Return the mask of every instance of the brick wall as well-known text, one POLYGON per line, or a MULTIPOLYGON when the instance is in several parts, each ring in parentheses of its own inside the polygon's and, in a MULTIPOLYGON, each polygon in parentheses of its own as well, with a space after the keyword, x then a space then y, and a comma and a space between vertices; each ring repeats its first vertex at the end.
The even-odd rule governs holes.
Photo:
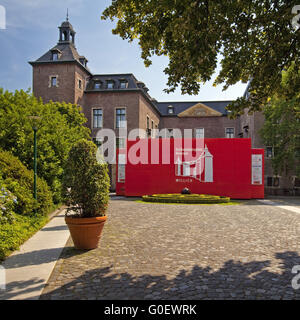
POLYGON ((139 93, 135 92, 93 92, 85 94, 84 98, 83 111, 88 121, 87 125, 92 131, 92 137, 95 137, 97 133, 100 129, 94 129, 92 122, 93 109, 101 108, 103 113, 103 127, 113 129, 118 135, 118 130, 116 130, 116 116, 115 118, 117 108, 126 108, 127 130, 129 131, 133 129, 138 128, 139 124, 139 93))
POLYGON ((160 123, 160 129, 169 128, 169 129, 173 128, 177 128, 181 130, 183 135, 183 130, 186 129, 204 128, 206 138, 225 138, 225 127, 231 127, 235 128, 235 137, 237 137, 239 130, 239 119, 231 120, 225 116, 221 117, 206 117, 198 118, 190 117, 186 118, 170 117, 162 117, 160 123))
POLYGON ((73 103, 75 102, 74 89, 75 65, 71 63, 57 64, 50 63, 48 64, 41 64, 33 66, 33 92, 36 97, 41 97, 45 103, 51 100, 54 101, 63 101, 73 103), (51 87, 50 82, 52 77, 57 77, 57 87, 51 87))
POLYGON ((146 100, 142 94, 140 94, 139 116, 139 128, 146 130, 147 128, 147 117, 149 117, 149 128, 152 129, 152 120, 153 122, 153 127, 155 130, 156 126, 159 128, 160 119, 160 115, 158 113, 150 103, 146 100))

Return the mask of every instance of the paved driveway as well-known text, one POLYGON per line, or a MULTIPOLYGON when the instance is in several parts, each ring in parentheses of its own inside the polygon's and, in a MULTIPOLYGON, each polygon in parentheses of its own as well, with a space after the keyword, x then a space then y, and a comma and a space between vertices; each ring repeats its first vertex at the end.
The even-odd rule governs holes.
POLYGON ((75 250, 69 242, 55 268, 41 299, 300 299, 300 290, 294 290, 290 284, 294 276, 291 271, 294 265, 300 265, 300 214, 260 203, 255 200, 232 206, 210 205, 167 205, 142 203, 116 198, 110 202, 108 217, 99 249, 86 252, 75 250))

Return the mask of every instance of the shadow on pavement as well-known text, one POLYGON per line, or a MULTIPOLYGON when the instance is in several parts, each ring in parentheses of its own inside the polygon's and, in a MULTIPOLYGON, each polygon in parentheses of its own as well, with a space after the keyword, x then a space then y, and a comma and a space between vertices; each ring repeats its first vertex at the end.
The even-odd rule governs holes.
POLYGON ((91 270, 87 271, 81 276, 54 290, 46 292, 40 298, 44 300, 50 299, 54 300, 87 299, 109 299, 113 300, 134 299, 141 300, 145 299, 149 300, 162 299, 177 299, 181 300, 190 299, 277 299, 300 299, 300 288, 298 291, 292 288, 291 282, 295 275, 291 271, 294 266, 300 264, 300 256, 295 252, 276 253, 276 258, 281 260, 280 268, 282 272, 276 273, 265 269, 270 265, 270 261, 251 262, 243 263, 230 260, 225 263, 219 270, 213 271, 210 267, 205 268, 195 265, 191 271, 182 270, 172 279, 167 279, 165 275, 159 275, 143 274, 139 276, 135 276, 129 273, 114 273, 113 266, 91 270))

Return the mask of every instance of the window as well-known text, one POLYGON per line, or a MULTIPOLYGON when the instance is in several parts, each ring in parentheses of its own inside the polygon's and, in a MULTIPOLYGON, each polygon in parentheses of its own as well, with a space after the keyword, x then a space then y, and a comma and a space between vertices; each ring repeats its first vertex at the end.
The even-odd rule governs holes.
POLYGON ((234 138, 234 128, 226 128, 225 130, 225 134, 226 138, 234 138))
POLYGON ((116 140, 116 148, 119 149, 125 149, 126 147, 126 140, 125 138, 117 137, 116 140))
POLYGON ((300 178, 295 177, 294 183, 294 187, 296 188, 300 188, 300 178))
POLYGON ((96 128, 102 128, 103 122, 103 116, 102 109, 94 109, 93 112, 93 127, 96 128))
POLYGON ((87 59, 86 61, 85 57, 81 57, 80 59, 79 57, 80 63, 84 66, 88 65, 87 64, 87 59))
POLYGON ((52 59, 53 61, 57 61, 59 56, 58 57, 58 53, 52 53, 52 59))
POLYGON ((174 114, 174 107, 173 106, 169 106, 168 109, 168 114, 174 114))
POLYGON ((126 128, 126 109, 124 108, 120 108, 116 109, 116 128, 126 128))
POLYGON ((147 137, 151 137, 150 121, 150 119, 147 115, 147 122, 146 127, 147 137))
POLYGON ((63 34, 63 41, 67 41, 68 39, 68 35, 67 31, 64 31, 63 34))
POLYGON ((114 87, 114 83, 112 81, 108 81, 107 84, 107 89, 113 89, 114 87))
POLYGON ((280 183, 279 177, 267 177, 267 186, 270 187, 279 187, 280 183))
POLYGON ((79 79, 78 84, 79 89, 82 89, 82 80, 79 79))
POLYGON ((273 153, 273 147, 267 147, 266 150, 266 157, 268 158, 272 158, 274 154, 273 153))
POLYGON ((57 77, 51 77, 51 87, 56 87, 57 85, 57 77))
POLYGON ((156 138, 158 138, 159 134, 158 125, 155 125, 154 136, 156 138))
POLYGON ((273 185, 273 177, 267 177, 267 185, 268 187, 272 187, 273 185))
POLYGON ((96 89, 100 89, 101 87, 101 83, 99 82, 95 82, 94 87, 96 89))
POLYGON ((120 89, 125 89, 129 86, 128 85, 127 81, 120 81, 120 89))
POLYGON ((204 128, 199 128, 195 129, 195 138, 199 138, 204 139, 204 128))

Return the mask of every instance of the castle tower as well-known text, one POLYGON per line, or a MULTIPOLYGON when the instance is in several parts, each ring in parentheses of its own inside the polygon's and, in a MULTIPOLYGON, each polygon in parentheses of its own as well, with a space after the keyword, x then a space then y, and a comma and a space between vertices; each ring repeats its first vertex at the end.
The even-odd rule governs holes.
POLYGON ((33 68, 33 92, 36 97, 42 98, 44 102, 55 101, 64 102, 83 105, 83 97, 88 78, 92 75, 87 66, 87 60, 84 56, 80 56, 77 51, 75 45, 75 37, 76 33, 67 16, 66 21, 63 22, 59 28, 59 39, 57 45, 51 49, 36 61, 29 62, 33 68))

